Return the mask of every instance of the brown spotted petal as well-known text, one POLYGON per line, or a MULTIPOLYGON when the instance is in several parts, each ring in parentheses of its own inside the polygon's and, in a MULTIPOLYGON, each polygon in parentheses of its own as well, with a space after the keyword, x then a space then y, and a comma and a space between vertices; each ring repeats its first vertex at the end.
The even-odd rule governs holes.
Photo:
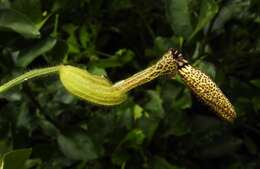
POLYGON ((227 98, 223 93, 211 79, 211 78, 199 70, 194 68, 191 65, 187 64, 177 70, 186 84, 186 85, 191 88, 194 93, 200 98, 215 111, 216 111, 217 115, 226 120, 230 122, 234 122, 233 121, 236 117, 236 113, 233 106, 227 98))

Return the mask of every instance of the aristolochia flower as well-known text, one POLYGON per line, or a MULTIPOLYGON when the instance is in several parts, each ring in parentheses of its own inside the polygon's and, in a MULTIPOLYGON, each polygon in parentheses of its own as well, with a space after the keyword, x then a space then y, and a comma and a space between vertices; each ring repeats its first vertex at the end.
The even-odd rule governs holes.
POLYGON ((183 57, 181 53, 176 50, 172 49, 172 55, 177 61, 179 67, 178 68, 178 73, 181 75, 182 79, 186 84, 197 96, 214 110, 217 114, 217 115, 226 120, 231 122, 236 118, 236 114, 235 110, 233 106, 217 85, 214 83, 212 79, 201 71, 191 66, 183 57))

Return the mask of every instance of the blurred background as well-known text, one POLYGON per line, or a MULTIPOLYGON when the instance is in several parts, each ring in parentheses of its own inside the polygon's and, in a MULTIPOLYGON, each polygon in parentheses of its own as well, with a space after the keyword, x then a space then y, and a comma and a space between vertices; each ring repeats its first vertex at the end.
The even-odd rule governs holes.
POLYGON ((30 169, 143 169, 260 169, 260 163, 260 63, 260 0, 254 0, 89 0, 0 0, 0 72, 1 84, 29 70, 62 64, 69 64, 86 69, 94 74, 104 75, 114 83, 144 69, 156 61, 171 47, 179 49, 183 52, 190 63, 212 77, 234 105, 238 115, 237 120, 232 124, 222 121, 187 88, 178 76, 174 79, 162 77, 129 92, 127 101, 116 107, 103 107, 87 103, 67 93, 56 75, 49 76, 26 82, 0 95, 0 153, 2 169, 15 169, 19 168, 30 169))

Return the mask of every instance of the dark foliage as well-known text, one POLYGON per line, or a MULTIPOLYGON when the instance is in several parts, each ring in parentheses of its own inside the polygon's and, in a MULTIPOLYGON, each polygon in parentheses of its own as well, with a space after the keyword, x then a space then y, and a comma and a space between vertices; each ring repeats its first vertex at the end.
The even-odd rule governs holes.
POLYGON ((260 169, 260 91, 260 0, 254 0, 131 0, 44 0, 0 0, 0 75, 2 83, 28 70, 60 64, 69 64, 84 67, 93 73, 107 76, 114 82, 125 78, 143 69, 156 60, 170 47, 181 49, 192 64, 210 75, 228 97, 234 105, 238 114, 238 119, 232 124, 228 124, 218 119, 212 110, 202 104, 184 85, 180 78, 172 79, 164 77, 130 91, 127 101, 121 105, 107 108, 89 104, 67 93, 55 75, 27 82, 5 93, 0 95, 0 157, 3 155, 4 169, 15 169, 27 159, 32 149, 31 155, 25 164, 25 169, 110 169, 114 168, 129 169, 145 168, 162 169, 260 169), (17 149, 23 150, 10 152, 17 149))

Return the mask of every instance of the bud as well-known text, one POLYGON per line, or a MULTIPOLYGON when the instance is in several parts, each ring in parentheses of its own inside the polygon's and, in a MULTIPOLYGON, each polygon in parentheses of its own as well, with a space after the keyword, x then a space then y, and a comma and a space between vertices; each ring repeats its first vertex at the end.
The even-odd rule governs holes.
POLYGON ((176 50, 172 49, 172 56, 177 60, 179 68, 178 69, 178 73, 181 75, 182 79, 186 84, 197 96, 214 110, 217 114, 221 118, 230 122, 233 122, 236 117, 236 113, 234 108, 233 106, 223 93, 211 79, 211 78, 199 70, 194 68, 190 65, 188 63, 183 57, 181 53, 176 50))
POLYGON ((67 65, 62 65, 59 71, 60 79, 65 88, 72 94, 79 97, 84 100, 100 105, 104 105, 108 106, 115 105, 122 103, 127 97, 127 95, 116 88, 112 86, 112 83, 104 77, 91 74, 85 70, 75 67, 67 65))

